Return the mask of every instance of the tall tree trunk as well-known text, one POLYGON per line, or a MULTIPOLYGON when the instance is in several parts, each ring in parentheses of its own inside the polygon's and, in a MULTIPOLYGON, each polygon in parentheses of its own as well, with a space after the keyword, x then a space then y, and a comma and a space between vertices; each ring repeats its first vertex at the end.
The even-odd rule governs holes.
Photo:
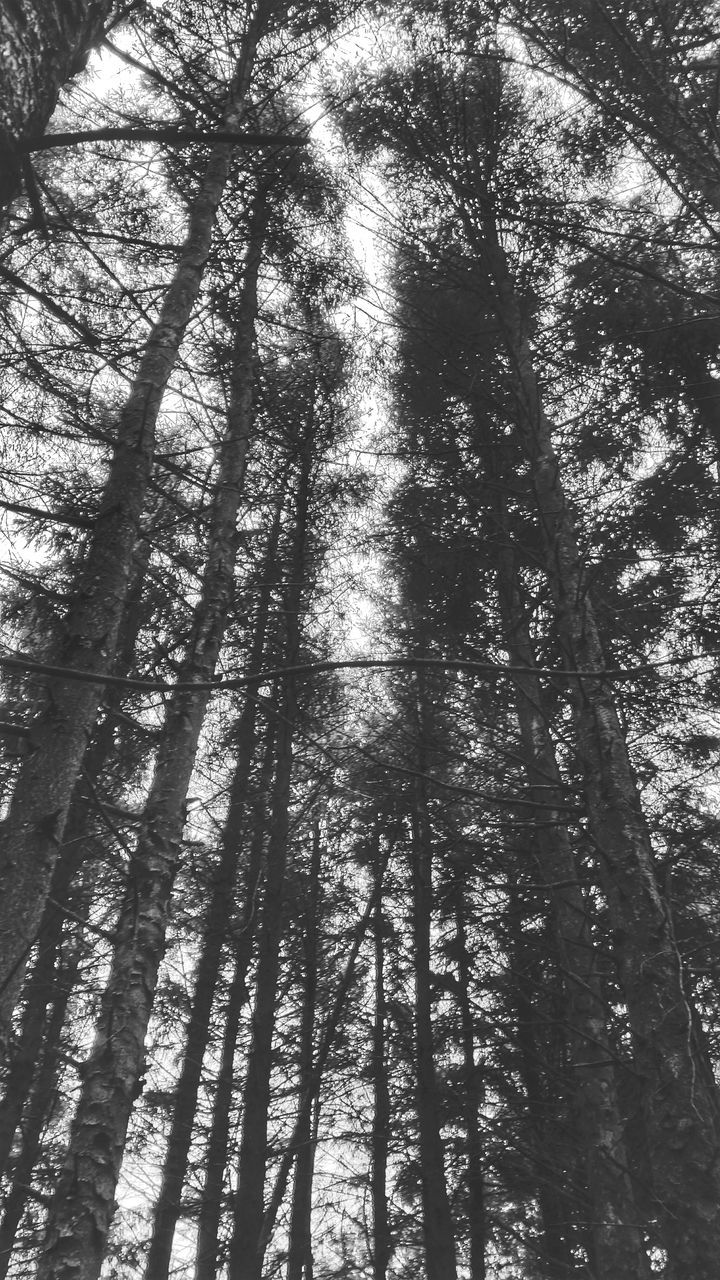
POLYGON ((719 1108, 717 1090, 698 1046, 669 911, 658 890, 649 835, 611 688, 603 674, 605 660, 551 436, 551 427, 542 406, 530 348, 510 273, 490 212, 485 213, 484 256, 494 289, 514 384, 520 437, 530 467, 544 545, 546 572, 555 602, 558 630, 568 670, 584 673, 571 682, 578 754, 584 770, 587 805, 614 932, 620 977, 632 1028, 637 1069, 644 1075, 643 1103, 655 1192, 662 1216, 663 1241, 668 1252, 668 1280, 714 1276, 720 1254, 720 1173, 719 1108))
POLYGON ((441 1128, 441 1106, 435 1066, 431 982, 431 930, 433 909, 432 858, 432 834, 428 812, 426 784, 422 776, 427 773, 426 760, 425 691, 421 672, 417 677, 418 690, 416 710, 418 777, 415 783, 411 820, 412 826, 411 867, 415 1012, 414 1020, 416 1091, 422 1188, 423 1226, 427 1280, 457 1280, 454 1232, 447 1189, 441 1128))
POLYGON ((63 907, 66 903, 70 877, 76 869, 68 857, 57 866, 52 885, 54 902, 48 903, 43 919, 42 941, 28 984, 27 998, 23 1012, 17 1046, 9 1068, 0 1109, 0 1176, 6 1170, 16 1132, 27 1100, 32 1091, 36 1068, 48 1030, 47 1009, 52 1001, 56 980, 56 968, 61 948, 64 920, 63 907))
MULTIPOLYGON (((283 905, 286 870, 294 735, 298 709, 295 679, 286 676, 278 693, 279 708, 275 773, 261 926, 259 931, 256 988, 251 1039, 243 1097, 243 1120, 238 1169, 238 1179, 228 1272, 229 1280, 261 1280, 263 1260, 262 1239, 273 1040, 283 924, 283 905)), ((293 551, 288 566, 288 581, 284 597, 286 628, 285 664, 292 667, 298 660, 300 634, 299 619, 304 586, 311 455, 310 438, 302 446, 293 551)))
MULTIPOLYGON (((264 1215, 260 1240, 260 1253, 264 1254, 273 1232, 279 1210, 285 1195, 294 1157, 301 1141, 300 1136, 310 1125, 311 1143, 315 1148, 320 1111, 320 1093, 328 1057, 333 1047, 354 975, 358 956, 374 911, 377 896, 374 890, 370 901, 355 929, 348 958, 338 984, 332 1006, 321 1030, 315 1061, 305 1092, 301 1097, 293 1133, 283 1155, 264 1215)), ((311 1255, 307 1255, 305 1260, 309 1278, 311 1255)))
POLYGON ((243 487, 249 440, 248 404, 230 414, 222 451, 208 539, 207 561, 187 657, 179 674, 179 685, 198 685, 197 690, 178 690, 171 697, 116 936, 112 966, 99 1019, 94 1047, 83 1071, 83 1086, 71 1132, 67 1155, 49 1219, 48 1236, 38 1274, 40 1280, 95 1280, 100 1271, 113 1209, 128 1122, 141 1079, 145 1037, 164 947, 169 906, 185 820, 185 802, 209 697, 207 682, 213 678, 232 592, 237 545, 236 522, 243 487))
MULTIPOLYGON (((145 349, 132 390, 119 421, 117 441, 98 516, 65 625, 65 634, 48 664, 99 676, 97 683, 49 678, 44 713, 33 723, 30 752, 25 756, 5 826, 0 868, 0 1036, 5 1031, 19 992, 28 955, 37 937, 80 764, 97 716, 104 675, 111 670, 154 453, 155 429, 164 394, 197 298, 209 253, 215 221, 229 171, 232 147, 224 143, 212 149, 199 192, 191 208, 188 231, 177 267, 145 349)), ((236 129, 241 122, 259 31, 252 23, 223 115, 222 129, 236 129)))
MULTIPOLYGON (((321 876, 321 835, 317 822, 313 830, 312 852, 306 894, 306 907, 302 917, 304 970, 303 977, 303 1001, 300 1033, 299 1094, 301 1100, 309 1090, 312 1082, 317 1005, 318 961, 318 922, 321 876)), ((312 1108, 301 1106, 299 1121, 293 1136, 295 1151, 295 1169, 288 1241, 287 1280, 308 1280, 312 1269, 312 1193, 315 1155, 312 1108)))
POLYGON ((607 1012, 592 933, 566 824, 562 781, 544 707, 543 691, 535 670, 536 662, 512 547, 509 541, 504 514, 498 507, 501 544, 498 551, 498 581, 505 645, 513 668, 526 668, 526 674, 514 674, 516 705, 530 798, 538 802, 538 821, 531 840, 540 877, 547 886, 553 913, 553 924, 566 987, 571 1048, 569 1065, 577 1127, 586 1161, 594 1274, 598 1280, 649 1280, 649 1265, 629 1171, 624 1129, 618 1102, 615 1074, 607 1030, 607 1012))
POLYGON ((0 6, 0 47, 3 51, 3 73, 0 79, 0 210, 18 194, 22 161, 16 149, 31 137, 43 134, 57 103, 59 93, 64 84, 85 65, 90 50, 100 41, 105 24, 116 4, 116 0, 20 0, 0 6))
MULTIPOLYGON (((242 827, 244 823, 248 781, 254 756, 257 702, 251 695, 246 702, 235 747, 236 762, 228 814, 223 833, 220 859, 205 920, 181 1075, 177 1085, 160 1193, 153 1220, 153 1230, 145 1271, 146 1280, 167 1280, 175 1231, 186 1174, 203 1062, 207 1046, 212 1006, 232 907, 242 827)), ((250 439, 257 285, 266 220, 266 193, 261 193, 248 250, 244 285, 235 339, 234 364, 229 439, 250 439)), ((259 670, 265 645, 269 599, 267 586, 261 599, 250 656, 249 671, 259 670)), ((275 560, 278 522, 276 518, 267 564, 268 575, 275 560)), ((220 485, 235 484, 233 475, 220 478, 220 485)))
MULTIPOLYGON (((87 868, 79 892, 73 892, 73 883, 86 858, 86 842, 96 802, 88 787, 94 788, 113 755, 116 725, 112 713, 122 702, 123 690, 113 685, 105 697, 106 715, 86 753, 83 764, 83 777, 78 780, 70 807, 63 845, 60 849, 42 922, 36 959, 24 995, 24 1007, 18 1040, 11 1060, 0 1110, 0 1176, 4 1170, 23 1109, 32 1087, 35 1066, 38 1061, 46 1031, 46 1007, 55 996, 55 967, 59 957, 67 908, 84 918, 89 908, 91 893, 88 881, 92 876, 92 868, 87 868)), ((149 546, 143 543, 135 556, 134 578, 121 628, 119 648, 113 674, 127 674, 134 659, 138 632, 141 625, 143 578, 149 555, 149 546)))
POLYGON ((486 1238, 485 1181, 483 1151, 478 1115, 483 1096, 481 1069, 475 1058, 475 1033, 470 991, 472 965, 468 947, 465 898, 462 884, 458 879, 453 886, 455 910, 455 932, 457 967, 457 992, 460 1017, 464 1075, 463 1108, 467 1147, 466 1183, 470 1254, 470 1280, 486 1280, 486 1238))
POLYGON ((228 1273, 231 1280, 260 1280, 263 1260, 259 1248, 263 1219, 272 1054, 283 920, 283 898, 287 852, 293 729, 297 708, 295 690, 287 688, 293 681, 284 680, 285 689, 279 695, 281 721, 277 737, 277 759, 261 925, 257 942, 258 952, 255 1000, 252 1021, 252 1032, 243 1097, 243 1115, 233 1233, 230 1248, 228 1273))
POLYGON ((577 1275, 576 1257, 574 1253, 577 1193, 574 1183, 573 1166, 576 1144, 568 1133, 567 1117, 559 1117, 559 1103, 555 1096, 548 1102, 548 1089, 552 1090, 554 1084, 543 1053, 539 1024, 537 962, 531 943, 523 937, 522 914, 516 895, 512 891, 505 924, 509 938, 508 952, 511 974, 511 991, 516 1019, 515 1037, 518 1050, 519 1073, 526 1096, 530 1151, 534 1168, 541 1232, 537 1250, 543 1280, 570 1280, 577 1275))
POLYGON ((373 1229, 372 1238, 372 1280, 386 1280, 392 1249, 388 1207, 387 1176, 391 1115, 389 1090, 386 1035, 385 948, 386 927, 382 894, 383 871, 380 865, 378 818, 375 822, 373 857, 373 874, 376 899, 373 926, 375 968, 374 983, 374 1006, 371 1067, 373 1087, 373 1110, 371 1146, 371 1189, 373 1229))
MULTIPOLYGON (((256 935, 257 915, 257 902, 261 892, 266 836, 264 817, 265 798, 272 785, 275 738, 275 726, 271 723, 268 728, 257 798, 253 808, 252 833, 245 876, 245 893, 240 932, 236 947, 233 975, 228 995, 220 1063, 214 1099, 205 1162, 205 1176, 199 1217, 195 1266, 195 1280, 216 1280, 223 1193, 230 1137, 230 1121, 235 1080, 235 1062, 241 1014, 249 998, 247 979, 256 935)), ((238 831, 239 841, 243 833, 238 831)))
POLYGON ((52 1110, 56 1096, 60 1063, 60 1039, 65 1021, 68 1003, 72 994, 80 965, 81 949, 77 944, 64 963, 59 963, 54 985, 54 995, 45 1029, 45 1042, 40 1058, 40 1064, 23 1120, 20 1151, 13 1171, 13 1183, 4 1203, 4 1211, 0 1227, 0 1280, 5 1280, 13 1257, 16 1234, 30 1194, 32 1177, 41 1151, 43 1131, 52 1110))

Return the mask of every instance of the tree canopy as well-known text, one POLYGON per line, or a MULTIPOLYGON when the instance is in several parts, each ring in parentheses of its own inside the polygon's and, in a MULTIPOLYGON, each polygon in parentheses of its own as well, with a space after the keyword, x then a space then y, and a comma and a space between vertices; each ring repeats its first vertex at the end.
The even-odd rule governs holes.
POLYGON ((1 643, 0 648, 0 1280, 111 1280, 714 1280, 720 1248, 720 831, 716 773, 720 736, 720 297, 718 290, 720 35, 716 6, 702 3, 401 3, 364 0, 38 4, 20 0, 0 15, 9 72, 0 94, 1 643))

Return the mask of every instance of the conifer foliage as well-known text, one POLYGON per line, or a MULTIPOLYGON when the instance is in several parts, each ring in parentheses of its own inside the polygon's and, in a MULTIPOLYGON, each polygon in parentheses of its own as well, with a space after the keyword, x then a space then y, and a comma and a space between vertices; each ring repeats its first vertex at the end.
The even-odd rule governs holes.
POLYGON ((363 3, 359 0, 46 4, 17 0, 0 14, 9 71, 0 94, 2 380, 0 746, 0 1280, 648 1280, 714 1280, 720 1248, 720 844, 716 768, 720 740, 718 171, 720 27, 715 6, 698 3, 363 3))

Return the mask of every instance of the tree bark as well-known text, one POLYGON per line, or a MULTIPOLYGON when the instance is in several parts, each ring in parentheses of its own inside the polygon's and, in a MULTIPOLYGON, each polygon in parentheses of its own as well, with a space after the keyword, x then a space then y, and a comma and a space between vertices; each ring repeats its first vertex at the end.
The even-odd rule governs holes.
MULTIPOLYGON (((4 1211, 0 1227, 0 1280, 5 1280, 13 1257, 16 1234, 27 1203, 33 1174, 40 1154, 44 1128, 51 1113, 57 1095, 58 1071, 60 1064, 60 1039, 66 1018, 67 1008, 78 973, 80 961, 80 948, 76 946, 64 965, 59 964, 54 986, 54 994, 45 1028, 45 1042, 40 1055, 40 1065, 23 1121, 21 1146, 13 1172, 12 1186, 4 1202, 4 1211)), ((30 1072, 31 1082, 34 1073, 30 1072)))
POLYGON ((234 969, 228 997, 219 1072, 213 1103, 211 1124, 205 1161, 205 1176, 199 1217, 194 1280, 216 1280, 224 1181, 227 1164, 230 1135, 230 1120, 235 1080, 235 1060, 242 1011, 249 999, 247 980, 256 933, 257 915, 256 903, 260 895, 264 868, 266 833, 264 818, 264 800, 272 785, 275 729, 273 724, 268 729, 256 803, 245 878, 245 896, 241 929, 236 947, 234 969))
MULTIPOLYGON (((47 1009, 52 1000, 56 978, 56 966, 60 952, 64 919, 62 908, 49 903, 43 918, 42 940, 28 985, 27 1000, 23 1013, 17 1045, 8 1072, 0 1110, 0 1175, 4 1174, 7 1168, 15 1136, 26 1102, 32 1091, 36 1067, 39 1060, 47 1029, 47 1009)), ((65 861, 57 868, 53 883, 53 896, 56 902, 65 904, 70 872, 74 869, 65 861)))
POLYGON ((466 1181, 470 1255, 470 1280, 486 1280, 486 1225, 484 1156, 478 1116, 483 1094, 481 1069, 475 1058, 475 1030, 470 994, 472 964, 468 946, 466 918, 466 906, 462 883, 458 880, 454 885, 456 957, 457 961, 457 988, 464 1074, 463 1108, 467 1147, 466 1181))
MULTIPOLYGON (((228 1270, 229 1280, 261 1280, 263 1261, 262 1236, 273 1040, 283 924, 283 904, 287 856, 294 734, 298 708, 295 678, 286 676, 278 692, 279 710, 274 783, 261 928, 259 932, 255 1003, 252 1020, 252 1032, 243 1097, 243 1121, 238 1166, 238 1180, 228 1270)), ((286 665, 291 666, 298 661, 300 631, 299 618, 305 574, 310 471, 312 461, 310 440, 306 440, 301 452, 294 539, 284 603, 286 622, 286 665)))
MULTIPOLYGON (((191 211, 188 231, 173 278, 142 357, 134 385, 119 422, 117 440, 99 514, 65 625, 65 636, 47 663, 99 675, 98 683, 49 681, 46 706, 32 727, 30 753, 25 757, 6 822, 0 867, 0 1035, 4 1035, 19 992, 27 959, 38 933, 79 767, 97 716, 104 676, 111 670, 127 589, 128 579, 153 460, 156 425, 164 394, 199 292, 210 249, 215 220, 229 171, 231 148, 226 144, 214 147, 191 211)), ((240 59, 222 125, 235 128, 241 120, 258 34, 254 27, 240 59)))
POLYGON ((272 1048, 283 923, 283 894, 286 870, 293 731, 297 707, 294 689, 288 689, 289 679, 280 698, 281 722, 278 729, 276 770, 261 927, 259 932, 255 1003, 252 1020, 252 1033, 243 1098, 243 1120, 238 1169, 238 1186, 235 1202, 233 1234, 230 1247, 228 1274, 231 1280, 261 1280, 263 1258, 259 1246, 263 1221, 268 1122, 271 1094, 272 1048))
MULTIPOLYGON (((86 860, 86 841, 92 822, 94 802, 86 787, 98 784, 114 753, 115 723, 111 713, 122 703, 123 690, 115 685, 106 694, 106 714, 85 755, 82 778, 77 783, 71 804, 64 839, 55 868, 49 897, 42 920, 36 959, 24 993, 24 1005, 18 1040, 11 1059, 0 1111, 0 1177, 4 1171, 23 1108, 32 1089, 35 1066, 39 1059, 46 1032, 46 1008, 55 995, 55 968, 60 954, 66 906, 70 906, 76 917, 86 918, 92 894, 91 886, 92 868, 85 868, 80 886, 73 885, 86 860)), ((121 629, 118 655, 114 668, 115 674, 127 674, 134 658, 138 632, 142 622, 143 578, 149 555, 149 547, 144 543, 134 561, 134 580, 121 629)))
POLYGON ((373 924, 375 969, 374 982, 375 990, 372 1041, 371 1069, 373 1086, 373 1112, 371 1144, 371 1190, 373 1231, 372 1240, 372 1280, 386 1280, 392 1251, 392 1242, 389 1218, 387 1184, 391 1114, 388 1077, 386 1034, 385 951, 385 924, 382 895, 383 870, 380 865, 380 852, 376 817, 375 826, 373 867, 374 885, 376 898, 373 924))
POLYGON ((586 1165, 594 1276, 599 1280, 649 1280, 650 1271, 630 1176, 624 1129, 619 1107, 613 1061, 607 1030, 607 1011, 600 978, 599 962, 567 828, 561 777, 546 715, 540 681, 534 671, 536 663, 514 557, 503 512, 498 507, 501 544, 498 551, 498 587, 504 626, 504 643, 513 667, 527 667, 527 674, 514 675, 516 705, 530 798, 538 801, 538 823, 531 838, 539 876, 548 887, 554 930, 567 993, 571 1083, 577 1128, 586 1165))
POLYGON ((232 592, 237 545, 236 520, 243 488, 249 441, 249 403, 230 414, 221 456, 208 540, 207 560, 188 653, 178 680, 179 685, 198 684, 198 691, 183 691, 172 694, 117 931, 112 966, 97 1027, 95 1044, 83 1071, 83 1087, 71 1131, 67 1155, 49 1218, 47 1241, 38 1273, 39 1280, 96 1280, 103 1260, 130 1113, 140 1088, 145 1037, 164 948, 169 906, 185 821, 184 806, 209 697, 207 683, 214 674, 232 592))
POLYGON ((633 1034, 636 1067, 644 1078, 643 1104, 655 1193, 661 1209, 664 1243, 668 1253, 668 1280, 713 1277, 720 1252, 720 1143, 718 1139, 719 1104, 716 1086, 698 1049, 669 911, 657 888, 651 843, 612 691, 602 675, 605 660, 551 436, 551 427, 543 409, 529 344, 509 269, 490 212, 486 211, 483 229, 483 251, 504 336, 515 393, 519 437, 530 466, 545 555, 545 569, 555 602, 559 635, 568 670, 588 672, 575 680, 572 692, 578 755, 584 770, 587 807, 615 935, 617 961, 633 1034))
MULTIPOLYGON (((331 1009, 320 1034, 316 1057, 307 1088, 301 1097, 296 1121, 290 1141, 281 1159, 275 1182, 264 1213, 260 1243, 261 1253, 265 1250, 271 1238, 281 1204, 285 1195, 295 1153, 300 1143, 300 1136, 306 1129, 310 1119, 311 1142, 315 1145, 320 1111, 320 1093, 327 1060, 332 1049, 355 971, 357 960, 377 899, 375 890, 369 904, 356 927, 347 961, 339 981, 331 1009)), ((312 1255, 308 1254, 305 1260, 307 1273, 311 1270, 312 1255)))
POLYGON ((432 835, 428 811, 426 784, 422 776, 427 773, 425 754, 425 695, 422 672, 416 677, 418 689, 415 722, 418 768, 411 813, 412 837, 410 856, 411 867, 415 1012, 414 1020, 416 1093, 422 1187, 423 1231, 427 1280, 457 1280, 454 1232, 447 1189, 441 1129, 441 1107, 436 1073, 433 1028, 433 1005, 431 991, 431 930, 433 906, 432 862, 432 835))
POLYGON ((84 67, 89 53, 102 37, 104 27, 116 4, 116 0, 18 0, 18 3, 5 3, 0 10, 0 47, 3 51, 4 66, 0 84, 0 209, 8 205, 18 194, 22 169, 16 148, 30 137, 43 134, 53 112, 63 85, 84 67))
POLYGON ((516 895, 511 890, 506 926, 509 937, 508 956, 511 980, 511 992, 516 1018, 515 1036, 518 1052, 519 1074, 526 1097, 530 1152, 536 1184, 541 1233, 537 1246, 538 1261, 543 1280, 571 1280, 578 1275, 574 1247, 577 1241, 576 1220, 577 1188, 574 1184, 574 1160, 578 1146, 568 1131, 567 1116, 562 1125, 559 1113, 559 1101, 555 1095, 549 1103, 548 1088, 552 1090, 551 1073, 547 1070, 538 1028, 536 959, 529 943, 523 936, 520 910, 516 895))
MULTIPOLYGON (((319 826, 316 822, 313 833, 311 859, 306 894, 306 907, 302 918, 304 967, 303 978, 303 999, 300 1034, 299 1095, 302 1100, 312 1084, 317 1005, 318 965, 318 918, 321 890, 321 836, 319 826)), ((315 1154, 312 1108, 301 1106, 293 1142, 295 1153, 295 1169, 288 1241, 287 1280, 307 1280, 312 1270, 312 1194, 315 1154)))
MULTIPOLYGON (((257 703, 253 696, 247 699, 241 719, 235 748, 236 762, 229 807, 222 838, 220 859, 205 922, 181 1075, 177 1085, 160 1193, 153 1220, 153 1230, 145 1271, 146 1280, 168 1280, 172 1246, 186 1173, 204 1057, 208 1041, 211 1013, 230 918, 247 796, 247 786, 255 750, 257 703)), ((267 214, 266 193, 262 193, 256 210, 248 250, 243 291, 235 339, 233 380, 226 449, 232 449, 233 440, 249 440, 251 426, 257 286, 267 214)), ((266 637, 269 595, 265 588, 256 622, 249 664, 250 672, 260 668, 266 637)), ((221 476, 218 486, 234 486, 239 478, 232 470, 245 462, 237 457, 225 476, 221 476)), ((270 545, 268 571, 275 561, 275 546, 270 545)), ((231 501, 234 509, 238 503, 237 496, 231 501)))

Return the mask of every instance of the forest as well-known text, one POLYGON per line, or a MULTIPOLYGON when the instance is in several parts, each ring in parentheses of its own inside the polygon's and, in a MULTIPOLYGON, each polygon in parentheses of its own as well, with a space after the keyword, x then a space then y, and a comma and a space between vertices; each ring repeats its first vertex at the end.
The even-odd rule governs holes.
POLYGON ((696 0, 0 0, 0 1084, 0 1280, 717 1280, 720 1266, 720 282, 720 9, 696 0))

